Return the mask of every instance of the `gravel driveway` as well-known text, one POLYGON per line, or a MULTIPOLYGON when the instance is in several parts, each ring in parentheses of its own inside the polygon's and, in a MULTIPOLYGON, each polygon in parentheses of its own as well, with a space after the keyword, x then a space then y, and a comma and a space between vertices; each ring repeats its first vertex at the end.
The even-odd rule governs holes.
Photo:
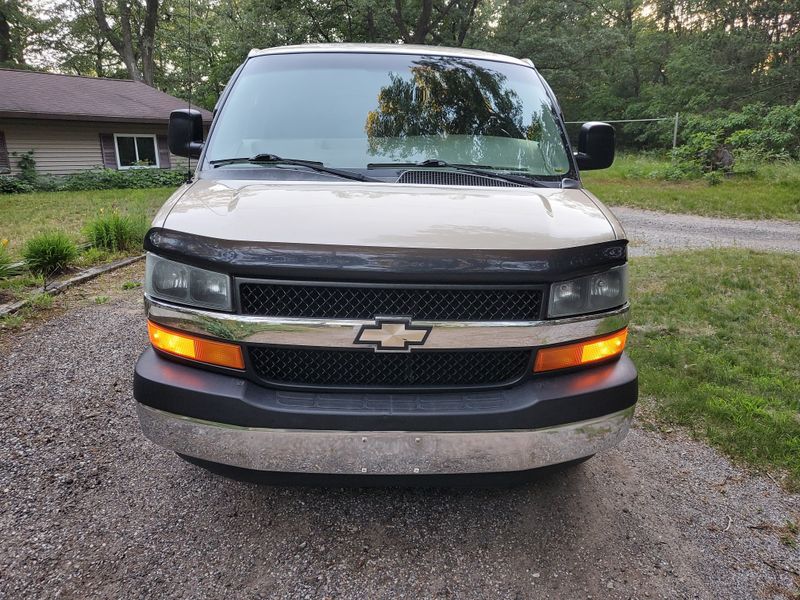
POLYGON ((630 251, 631 256, 654 254, 666 250, 678 249, 683 250, 726 246, 785 252, 800 252, 800 222, 792 221, 728 219, 679 214, 671 214, 625 207, 616 207, 612 210, 622 223, 631 240, 630 251))
POLYGON ((525 487, 488 490, 312 489, 267 487, 230 481, 207 473, 142 438, 133 410, 130 371, 146 341, 139 290, 121 291, 121 281, 141 277, 141 264, 107 276, 68 297, 72 309, 17 336, 0 338, 0 454, 3 466, 0 475, 0 598, 493 598, 785 598, 798 587, 793 574, 800 573, 800 551, 780 541, 785 522, 800 515, 800 496, 785 493, 769 478, 751 476, 702 444, 685 440, 675 433, 656 433, 640 424, 621 446, 565 473, 548 475, 525 487), (112 296, 106 304, 91 304, 92 293, 112 296))

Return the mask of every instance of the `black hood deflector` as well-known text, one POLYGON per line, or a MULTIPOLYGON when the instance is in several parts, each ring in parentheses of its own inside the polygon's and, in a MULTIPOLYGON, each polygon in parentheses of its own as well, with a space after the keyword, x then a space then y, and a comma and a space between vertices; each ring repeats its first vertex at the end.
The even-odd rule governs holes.
POLYGON ((161 228, 152 228, 145 237, 144 249, 161 256, 196 266, 237 276, 300 280, 437 283, 537 283, 555 281, 590 273, 625 263, 627 259, 627 239, 570 248, 550 250, 503 250, 378 247, 252 242, 215 239, 161 228))

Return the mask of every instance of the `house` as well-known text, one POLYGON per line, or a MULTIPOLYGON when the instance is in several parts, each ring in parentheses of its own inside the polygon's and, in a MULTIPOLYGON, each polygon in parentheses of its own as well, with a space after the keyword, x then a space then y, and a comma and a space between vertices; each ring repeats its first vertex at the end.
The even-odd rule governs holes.
MULTIPOLYGON (((167 169, 185 165, 185 160, 169 154, 166 137, 168 119, 171 110, 189 107, 187 102, 135 81, 65 75, 6 69, 0 69, 0 173, 19 173, 19 156, 32 150, 37 172, 55 175, 65 175, 98 167, 117 169, 143 167, 167 169)), ((203 109, 202 114, 208 126, 213 115, 203 109)))

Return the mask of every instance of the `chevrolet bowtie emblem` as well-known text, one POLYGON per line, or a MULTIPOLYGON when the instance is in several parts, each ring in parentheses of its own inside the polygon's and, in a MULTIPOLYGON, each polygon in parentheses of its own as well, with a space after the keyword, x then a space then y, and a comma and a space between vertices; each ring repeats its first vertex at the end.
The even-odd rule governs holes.
POLYGON ((375 324, 362 325, 354 341, 355 344, 361 344, 372 345, 376 351, 409 351, 412 346, 423 345, 431 332, 432 327, 412 326, 410 318, 388 317, 376 317, 375 324))

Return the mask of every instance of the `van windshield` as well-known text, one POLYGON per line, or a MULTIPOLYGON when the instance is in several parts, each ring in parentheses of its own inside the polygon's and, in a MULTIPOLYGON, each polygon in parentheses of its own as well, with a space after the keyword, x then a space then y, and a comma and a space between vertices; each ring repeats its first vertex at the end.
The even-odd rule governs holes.
MULTIPOLYGON (((520 65, 459 57, 369 53, 299 53, 256 57, 247 61, 226 100, 214 128, 205 157, 207 162, 266 154, 318 162, 341 169, 363 169, 413 164, 433 160, 542 177, 562 176, 571 170, 564 136, 554 107, 534 70, 520 65)), ((230 168, 259 169, 259 164, 241 163, 230 168)))

